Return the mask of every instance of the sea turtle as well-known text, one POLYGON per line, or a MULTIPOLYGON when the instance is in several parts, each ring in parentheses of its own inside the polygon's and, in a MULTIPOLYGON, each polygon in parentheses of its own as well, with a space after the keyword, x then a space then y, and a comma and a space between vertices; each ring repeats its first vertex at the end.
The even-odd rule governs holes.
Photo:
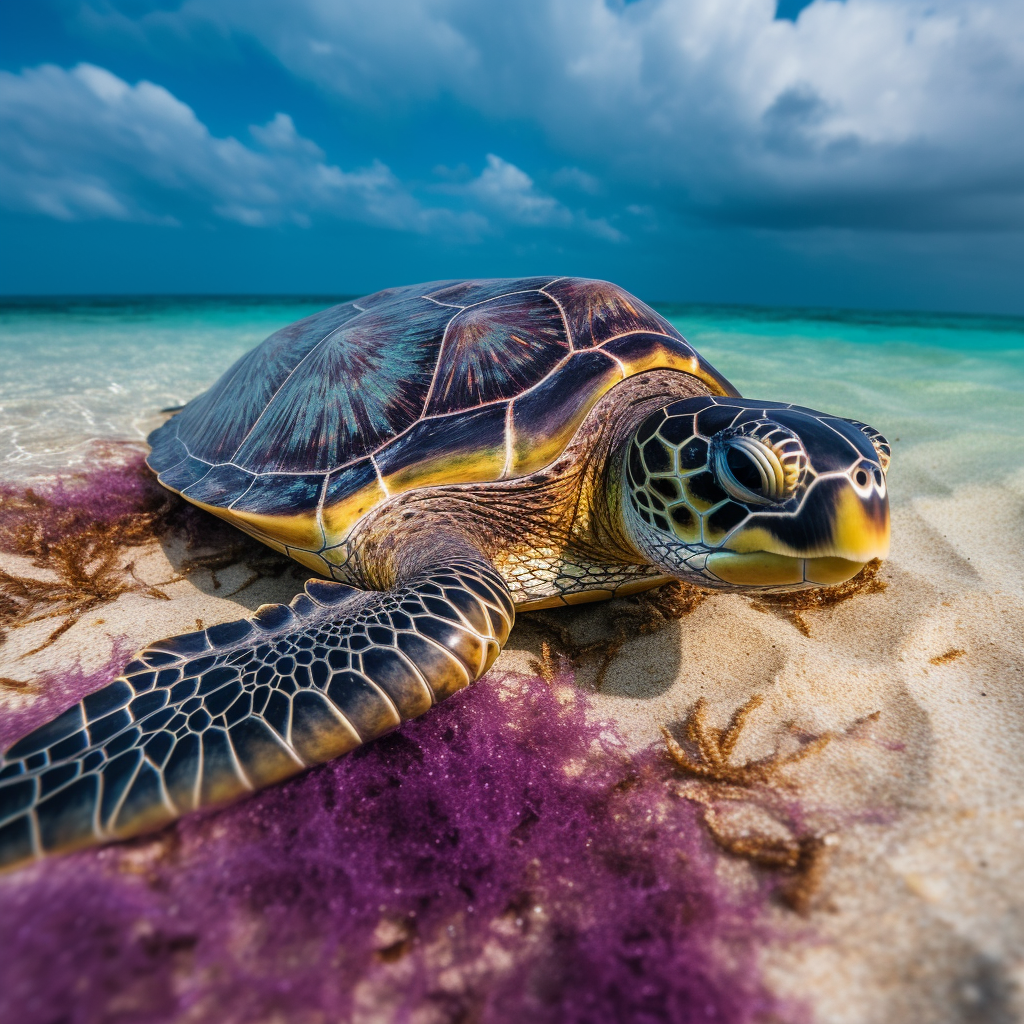
POLYGON ((252 616, 150 644, 127 665, 122 676, 11 746, 0 765, 0 866, 154 829, 191 809, 225 803, 351 750, 419 715, 485 674, 506 641, 517 610, 547 608, 633 593, 675 578, 729 590, 785 590, 844 581, 888 550, 887 442, 865 424, 783 403, 746 400, 655 311, 613 284, 579 279, 537 277, 515 280, 452 281, 390 289, 325 310, 275 332, 150 436, 149 464, 163 485, 301 562, 317 575, 289 605, 263 605, 252 616))

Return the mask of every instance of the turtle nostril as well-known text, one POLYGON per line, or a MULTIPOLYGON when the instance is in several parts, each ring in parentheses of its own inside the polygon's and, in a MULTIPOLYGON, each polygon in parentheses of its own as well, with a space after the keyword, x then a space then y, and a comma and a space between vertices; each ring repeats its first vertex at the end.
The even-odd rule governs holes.
POLYGON ((876 485, 880 488, 884 485, 884 477, 880 469, 875 469, 873 474, 876 485))
POLYGON ((855 475, 855 480, 859 487, 863 487, 867 486, 869 479, 867 472, 863 469, 858 469, 855 475))
POLYGON ((736 480, 745 487, 756 494, 762 494, 764 490, 764 478, 756 463, 750 455, 741 449, 732 447, 728 449, 726 456, 726 462, 736 480))

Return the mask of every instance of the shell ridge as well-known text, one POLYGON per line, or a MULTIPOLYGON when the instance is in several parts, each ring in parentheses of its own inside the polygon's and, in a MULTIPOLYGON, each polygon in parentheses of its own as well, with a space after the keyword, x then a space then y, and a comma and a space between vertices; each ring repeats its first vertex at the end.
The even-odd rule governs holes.
POLYGON ((834 426, 829 417, 819 417, 820 421, 829 429, 838 435, 859 456, 863 454, 853 443, 849 438, 834 426))
MULTIPOLYGON (((281 476, 289 475, 296 476, 306 476, 325 475, 342 467, 340 466, 330 470, 321 471, 283 470, 264 470, 258 472, 246 467, 232 461, 228 461, 215 464, 213 468, 217 468, 221 466, 230 466, 248 474, 260 477, 268 475, 281 476)), ((347 465, 351 462, 359 460, 357 459, 352 459, 342 465, 347 465)))
MULTIPOLYGON (((257 418, 236 447, 231 456, 233 460, 249 439, 275 402, 282 390, 302 365, 332 337, 345 327, 349 325, 359 317, 355 317, 337 326, 328 332, 323 338, 319 339, 288 373, 277 386, 257 418)), ((351 302, 352 307, 358 308, 363 312, 367 311, 351 302)))
POLYGON ((179 436, 192 440, 210 463, 232 457, 259 417, 281 381, 286 378, 305 353, 329 331, 340 323, 357 318, 361 314, 349 303, 341 303, 278 329, 234 363, 212 387, 188 404, 181 412, 179 436))
MULTIPOLYGON (((229 369, 225 375, 214 384, 212 388, 198 397, 202 398, 209 394, 215 388, 219 388, 221 394, 229 389, 231 384, 242 370, 251 354, 251 350, 242 354, 229 369)), ((185 448, 188 453, 188 457, 194 457, 187 444, 180 436, 180 422, 175 422, 174 435, 185 448)), ((165 470, 158 474, 158 480, 161 475, 165 470)), ((177 415, 172 421, 177 420, 177 415)), ((169 469, 174 467, 165 467, 169 469)))
POLYGON ((339 330, 323 335, 269 402, 233 460, 255 470, 299 469, 321 473, 366 453, 423 416, 424 397, 430 388, 444 329, 453 311, 425 301, 413 289, 380 301, 339 330))
MULTIPOLYGON (((369 454, 372 458, 414 430, 419 423, 429 420, 453 419, 492 406, 507 403, 511 406, 543 384, 555 373, 567 364, 577 353, 570 352, 542 378, 529 388, 510 398, 501 398, 482 403, 467 409, 421 416, 400 433, 386 440, 369 454)), ((608 353, 601 352, 602 355, 616 363, 622 368, 622 364, 608 353)), ((328 473, 335 473, 349 462, 328 471, 328 473)))
POLYGON ((324 482, 320 489, 315 515, 317 526, 321 533, 322 539, 321 548, 318 550, 323 551, 327 546, 327 531, 323 521, 323 512, 328 486, 329 474, 324 474, 324 482))
POLYGON ((505 426, 505 461, 500 479, 507 479, 512 467, 514 452, 513 440, 514 436, 513 402, 509 401, 506 409, 505 426))
MULTIPOLYGON (((514 295, 524 295, 534 293, 541 293, 546 295, 542 288, 527 288, 525 289, 514 289, 510 291, 490 296, 477 302, 460 307, 460 311, 464 311, 488 304, 499 299, 507 298, 514 295)), ((550 282, 543 287, 548 287, 553 282, 550 282)))
MULTIPOLYGON (((507 290, 497 291, 474 302, 461 304, 461 308, 469 308, 490 300, 514 294, 529 293, 551 285, 557 278, 542 275, 537 277, 467 279, 445 282, 445 286, 429 292, 424 296, 445 304, 445 300, 437 300, 436 295, 458 289, 468 292, 482 289, 489 285, 493 287, 501 287, 507 290)), ((458 301, 454 304, 460 304, 463 296, 454 296, 458 301)))
MULTIPOLYGON (((426 418, 426 411, 429 407, 434 391, 446 346, 449 339, 449 330, 453 321, 467 307, 457 307, 457 311, 453 313, 445 324, 440 345, 439 345, 430 384, 418 417, 416 422, 426 418)), ((421 297, 443 307, 454 308, 451 304, 437 302, 428 296, 421 297)), ((409 425, 408 431, 415 423, 409 425)), ((396 436, 390 440, 396 440, 396 436)))
MULTIPOLYGON (((177 424, 172 420, 165 426, 169 427, 173 425, 173 433, 169 432, 169 438, 174 440, 184 448, 186 453, 184 457, 173 464, 165 467, 156 473, 159 481, 164 473, 174 468, 187 458, 192 457, 185 442, 180 438, 177 424)), ((151 455, 153 449, 151 445, 151 455)), ((147 465, 148 463, 148 455, 147 457, 147 465)))
POLYGON ((427 416, 485 407, 491 402, 514 399, 543 379, 572 352, 564 316, 557 303, 539 288, 514 288, 463 307, 446 325, 427 402, 421 415, 427 416))
POLYGON ((645 329, 635 329, 616 334, 610 336, 594 346, 597 349, 603 349, 604 346, 616 340, 636 335, 654 335, 658 337, 663 337, 673 341, 682 341, 693 354, 697 354, 690 344, 681 335, 677 336, 663 332, 645 329))
MULTIPOLYGON (((200 482, 208 477, 215 467, 214 465, 210 465, 206 473, 191 482, 184 488, 183 488, 181 493, 200 483, 200 482)), ((201 461, 205 462, 205 460, 197 460, 201 461)))
POLYGON ((618 357, 611 353, 603 353, 615 362, 618 366, 622 374, 622 378, 625 379, 629 376, 626 365, 618 357))
POLYGON ((245 497, 256 483, 255 475, 253 480, 245 490, 227 506, 228 510, 232 508, 245 497))
POLYGON ((370 454, 369 458, 376 474, 378 483, 386 497, 391 497, 391 493, 384 479, 379 466, 375 458, 376 452, 370 454))
MULTIPOLYGON (((565 276, 443 282, 451 301, 439 299, 424 286, 388 290, 369 303, 349 302, 347 320, 314 328, 291 351, 298 360, 275 386, 276 373, 266 375, 260 397, 273 391, 229 457, 219 460, 197 459, 179 434, 180 422, 166 433, 168 455, 187 454, 171 477, 195 492, 198 504, 252 521, 259 537, 272 537, 289 552, 325 550, 352 515, 359 518, 392 497, 411 489, 436 485, 478 487, 483 482, 517 479, 562 450, 581 421, 614 383, 651 368, 684 368, 697 353, 678 331, 638 300, 611 285, 565 276), (340 391, 354 395, 350 417, 340 391), (478 299, 462 306, 463 296, 478 299)), ((199 448, 210 447, 194 430, 189 435, 199 448)))
POLYGON ((561 315, 567 340, 568 340, 570 352, 577 352, 574 334, 570 328, 565 310, 561 302, 553 295, 545 289, 563 278, 558 278, 537 291, 548 297, 558 308, 561 315))

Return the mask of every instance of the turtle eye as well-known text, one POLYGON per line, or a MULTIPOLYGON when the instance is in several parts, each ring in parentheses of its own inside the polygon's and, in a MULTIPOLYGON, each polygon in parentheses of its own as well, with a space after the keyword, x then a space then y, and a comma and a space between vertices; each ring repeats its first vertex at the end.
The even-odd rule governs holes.
POLYGON ((768 420, 759 420, 720 432, 712 440, 712 459, 716 475, 721 486, 731 497, 748 505, 782 504, 792 496, 800 482, 807 464, 807 458, 799 439, 787 428, 768 420))
POLYGON ((731 496, 743 502, 758 504, 778 503, 782 499, 785 485, 784 471, 779 459, 769 447, 752 438, 738 437, 725 441, 715 461, 715 466, 720 483, 731 496))

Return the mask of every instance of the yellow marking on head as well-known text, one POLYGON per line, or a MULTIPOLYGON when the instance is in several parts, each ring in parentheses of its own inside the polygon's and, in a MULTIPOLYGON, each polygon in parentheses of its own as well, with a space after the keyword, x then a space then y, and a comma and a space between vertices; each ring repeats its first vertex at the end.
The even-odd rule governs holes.
POLYGON ((690 478, 683 478, 681 481, 685 499, 687 505, 693 510, 700 513, 705 513, 721 502, 709 501, 701 497, 694 493, 689 485, 690 478))
MULTIPOLYGON (((795 557, 818 558, 838 558, 863 563, 875 558, 888 558, 890 539, 889 516, 887 505, 881 501, 874 507, 869 506, 856 494, 851 485, 841 489, 834 511, 830 511, 832 536, 813 547, 802 549, 785 543, 761 525, 753 525, 741 530, 730 539, 726 550, 742 553, 767 552, 795 557)), ((805 509, 804 516, 815 511, 805 509)))
POLYGON ((834 519, 834 554, 839 557, 866 562, 874 558, 885 558, 889 556, 890 538, 888 505, 880 501, 872 508, 859 498, 851 485, 841 492, 834 519))
POLYGON ((689 544, 699 543, 701 539, 701 520, 698 514, 686 504, 680 504, 676 505, 666 513, 675 534, 682 541, 689 544), (689 514, 689 523, 680 523, 676 517, 685 518, 684 512, 689 514))
POLYGON ((709 546, 717 545, 724 537, 728 535, 730 528, 723 529, 715 527, 711 522, 711 513, 707 513, 701 516, 704 533, 703 535, 705 544, 709 546))
POLYGON ((736 585, 757 586, 795 585, 803 582, 803 559, 764 552, 740 554, 721 550, 710 555, 706 563, 708 570, 723 581, 736 585))
POLYGON ((733 535, 729 542, 728 547, 724 550, 740 553, 760 553, 765 552, 794 557, 799 557, 804 554, 781 541, 765 529, 759 526, 751 526, 733 535))

